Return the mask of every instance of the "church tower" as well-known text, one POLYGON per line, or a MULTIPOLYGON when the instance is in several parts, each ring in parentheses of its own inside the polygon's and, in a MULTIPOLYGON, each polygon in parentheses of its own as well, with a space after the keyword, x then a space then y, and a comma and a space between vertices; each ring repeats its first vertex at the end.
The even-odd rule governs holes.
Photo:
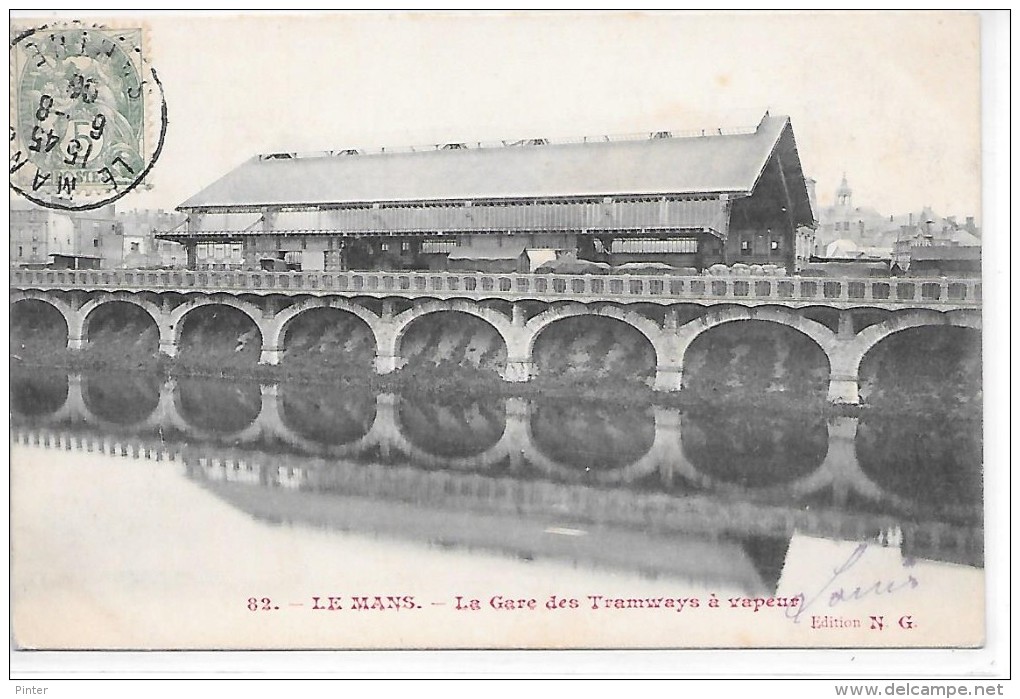
POLYGON ((841 182, 836 191, 836 205, 841 208, 848 209, 852 209, 852 190, 848 184, 845 171, 844 173, 841 182))

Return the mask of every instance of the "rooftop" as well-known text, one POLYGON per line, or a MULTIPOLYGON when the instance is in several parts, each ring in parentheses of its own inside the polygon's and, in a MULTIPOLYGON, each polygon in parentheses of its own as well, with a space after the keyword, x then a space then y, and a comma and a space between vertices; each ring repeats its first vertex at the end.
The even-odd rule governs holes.
POLYGON ((268 206, 315 206, 453 200, 687 194, 750 193, 784 132, 790 127, 789 117, 766 114, 756 128, 682 134, 659 132, 637 136, 588 138, 558 143, 537 139, 491 144, 448 143, 419 148, 366 150, 346 149, 311 154, 277 153, 253 157, 177 207, 181 210, 268 206))

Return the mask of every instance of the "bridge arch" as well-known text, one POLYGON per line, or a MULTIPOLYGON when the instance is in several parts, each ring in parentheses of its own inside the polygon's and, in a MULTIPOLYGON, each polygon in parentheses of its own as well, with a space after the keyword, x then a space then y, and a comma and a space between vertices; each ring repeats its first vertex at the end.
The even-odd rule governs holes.
POLYGON ((581 304, 567 304, 554 307, 540 313, 526 322, 524 326, 524 343, 522 356, 531 362, 535 344, 541 333, 557 321, 582 316, 606 317, 620 321, 634 328, 648 340, 654 350, 656 363, 661 362, 668 351, 665 346, 663 331, 655 322, 635 312, 612 306, 591 307, 581 304))
POLYGON ((12 290, 10 293, 10 304, 13 305, 19 302, 29 300, 40 301, 53 306, 66 318, 74 312, 70 305, 59 297, 43 291, 32 289, 27 290, 12 290))
POLYGON ((319 309, 332 309, 348 313, 360 319, 368 326, 377 350, 379 346, 379 329, 380 317, 365 307, 352 302, 345 298, 336 297, 328 299, 314 298, 303 301, 283 309, 276 314, 263 332, 264 347, 269 348, 283 349, 287 330, 291 322, 303 313, 319 309))
POLYGON ((67 335, 68 348, 75 349, 80 347, 82 319, 81 314, 69 304, 60 298, 42 291, 31 289, 22 291, 12 290, 10 294, 10 304, 12 312, 16 304, 27 301, 36 301, 44 303, 54 308, 61 316, 65 324, 67 335))
POLYGON ((377 333, 378 358, 400 358, 400 344, 409 327, 413 322, 426 315, 451 311, 463 313, 480 319, 492 327, 503 341, 509 358, 511 350, 514 345, 514 330, 509 319, 499 312, 466 300, 452 300, 448 301, 431 301, 408 309, 394 316, 388 331, 377 333))
POLYGON ((710 311, 704 315, 679 327, 678 358, 682 363, 690 346, 700 335, 713 328, 727 323, 750 320, 770 322, 792 328, 811 339, 825 354, 831 362, 830 353, 837 335, 822 323, 806 318, 791 310, 770 306, 753 308, 740 306, 730 306, 725 308, 710 311))
POLYGON ((169 321, 170 328, 173 332, 174 341, 178 342, 180 338, 180 332, 184 318, 193 311, 206 306, 219 305, 232 307, 240 311, 249 317, 263 335, 266 325, 264 321, 262 311, 254 304, 229 296, 194 298, 182 304, 171 311, 169 321))
POLYGON ((175 355, 181 346, 182 332, 185 320, 189 314, 198 309, 209 306, 226 306, 241 312, 251 320, 259 335, 259 349, 264 348, 264 339, 268 324, 260 308, 254 304, 240 299, 227 296, 193 298, 172 310, 167 321, 167 335, 172 341, 164 345, 161 338, 161 349, 167 349, 175 355))
POLYGON ((981 316, 964 311, 947 313, 923 309, 918 309, 893 316, 887 320, 867 327, 855 336, 853 350, 848 359, 848 369, 856 375, 859 371, 861 364, 868 353, 884 340, 897 333, 919 327, 943 326, 969 328, 982 330, 981 316))
POLYGON ((160 307, 153 302, 129 293, 122 293, 102 294, 91 298, 82 305, 78 312, 80 316, 81 328, 81 338, 86 339, 92 312, 105 304, 120 302, 136 306, 144 310, 151 319, 158 330, 159 336, 159 344, 163 346, 173 341, 169 324, 160 307))
MULTIPOLYGON (((753 321, 787 328, 804 337, 821 352, 822 362, 818 369, 831 378, 833 367, 833 350, 837 343, 837 334, 820 322, 801 316, 795 311, 773 306, 753 307, 729 306, 709 311, 703 315, 678 327, 672 354, 663 361, 672 372, 665 390, 680 390, 683 385, 689 385, 693 367, 696 363, 696 356, 691 356, 690 349, 706 332, 723 325, 744 321, 753 321)), ((812 371, 797 376, 807 376, 814 372, 811 366, 812 371)), ((660 374, 666 373, 660 369, 660 374)))

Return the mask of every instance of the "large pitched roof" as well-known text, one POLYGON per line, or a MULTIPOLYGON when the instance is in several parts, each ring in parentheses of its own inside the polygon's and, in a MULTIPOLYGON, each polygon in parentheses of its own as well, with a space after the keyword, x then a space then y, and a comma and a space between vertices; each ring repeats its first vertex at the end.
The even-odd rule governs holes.
POLYGON ((616 195, 621 194, 694 194, 723 192, 750 193, 789 122, 789 117, 766 115, 752 133, 578 143, 472 148, 411 152, 346 155, 331 154, 289 158, 254 157, 181 204, 178 209, 193 209, 273 205, 321 205, 353 203, 616 195))

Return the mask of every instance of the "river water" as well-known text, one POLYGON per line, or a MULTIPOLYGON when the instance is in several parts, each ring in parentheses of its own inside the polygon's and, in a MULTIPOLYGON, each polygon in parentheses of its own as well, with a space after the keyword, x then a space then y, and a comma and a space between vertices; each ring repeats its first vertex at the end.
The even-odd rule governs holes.
MULTIPOLYGON (((580 401, 397 394, 363 388, 161 376, 143 373, 82 373, 16 367, 11 379, 15 629, 21 643, 34 647, 495 647, 740 645, 757 641, 735 616, 685 627, 580 618, 557 630, 521 621, 492 597, 535 598, 539 607, 554 595, 596 606, 587 596, 656 594, 666 587, 706 595, 804 596, 831 577, 832 565, 811 566, 829 555, 836 566, 863 543, 883 584, 920 570, 939 583, 922 589, 936 606, 943 595, 972 595, 983 566, 981 435, 979 420, 964 415, 836 416, 767 409, 627 407, 580 401), (410 608, 371 623, 330 624, 313 614, 328 596, 393 596, 388 604, 410 608), (499 616, 484 623, 452 624, 455 613, 499 616), (476 597, 483 609, 456 609, 476 597)), ((802 626, 776 636, 769 625, 758 630, 767 645, 805 644, 802 626)), ((828 645, 848 642, 844 635, 807 641, 828 645)), ((954 640, 961 626, 946 623, 945 638, 954 640)), ((924 643, 899 637, 878 645, 924 643)))

